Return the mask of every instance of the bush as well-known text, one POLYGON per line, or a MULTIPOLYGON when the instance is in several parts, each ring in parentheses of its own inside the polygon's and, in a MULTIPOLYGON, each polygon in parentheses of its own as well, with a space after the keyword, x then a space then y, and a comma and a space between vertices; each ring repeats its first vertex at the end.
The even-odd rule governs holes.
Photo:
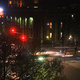
POLYGON ((49 60, 40 61, 36 60, 32 62, 31 62, 29 71, 30 77, 25 79, 30 80, 65 80, 61 74, 63 72, 64 66, 60 63, 62 62, 57 59, 53 59, 52 61, 47 61, 49 60))

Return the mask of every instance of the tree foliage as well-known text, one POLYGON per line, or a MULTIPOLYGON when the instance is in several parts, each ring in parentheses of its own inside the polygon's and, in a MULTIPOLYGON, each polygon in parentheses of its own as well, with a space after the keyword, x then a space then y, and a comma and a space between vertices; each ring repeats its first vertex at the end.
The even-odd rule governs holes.
POLYGON ((56 59, 51 60, 53 61, 43 60, 45 61, 40 61, 36 60, 33 62, 31 62, 28 72, 29 72, 30 77, 24 78, 24 80, 28 79, 29 80, 58 80, 62 79, 63 80, 61 74, 63 72, 64 66, 60 63, 62 62, 56 59))

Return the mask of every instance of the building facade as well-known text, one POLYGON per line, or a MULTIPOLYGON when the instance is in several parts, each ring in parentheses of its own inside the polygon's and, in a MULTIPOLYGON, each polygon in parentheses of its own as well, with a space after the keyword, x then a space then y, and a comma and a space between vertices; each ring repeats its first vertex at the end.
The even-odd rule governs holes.
MULTIPOLYGON (((75 3, 76 4, 65 4, 67 5, 57 4, 54 0, 54 3, 48 1, 48 0, 47 1, 39 0, 7 0, 3 2, 5 7, 4 13, 4 26, 6 26, 5 29, 8 29, 8 27, 12 27, 13 26, 17 27, 19 31, 26 34, 27 36, 28 34, 29 39, 35 39, 40 40, 38 41, 42 43, 40 44, 48 44, 52 45, 52 44, 56 45, 65 44, 65 45, 69 43, 69 42, 73 42, 74 41, 79 40, 74 33, 75 33, 76 26, 78 26, 80 25, 76 22, 80 19, 76 18, 80 15, 76 12, 80 10, 79 7, 80 5, 75 3), (75 39, 70 39, 69 41, 69 37, 70 35, 75 39), (45 3, 49 2, 48 4, 45 3), (72 29, 73 27, 74 29, 74 30, 72 29)), ((1 27, 3 24, 3 23, 1 23, 1 27)))

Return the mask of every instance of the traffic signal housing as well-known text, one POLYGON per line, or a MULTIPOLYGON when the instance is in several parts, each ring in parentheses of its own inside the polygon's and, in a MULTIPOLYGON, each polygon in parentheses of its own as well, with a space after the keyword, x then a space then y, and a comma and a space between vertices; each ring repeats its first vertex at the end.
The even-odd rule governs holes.
POLYGON ((25 42, 26 40, 27 42, 27 38, 26 35, 21 35, 20 37, 21 41, 25 42))
POLYGON ((11 28, 10 31, 10 33, 15 33, 16 31, 16 29, 15 28, 11 28))

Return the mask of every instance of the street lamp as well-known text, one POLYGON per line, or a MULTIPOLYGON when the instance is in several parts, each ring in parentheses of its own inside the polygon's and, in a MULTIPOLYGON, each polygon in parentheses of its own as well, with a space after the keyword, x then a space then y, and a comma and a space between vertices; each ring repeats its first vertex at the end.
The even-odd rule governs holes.
POLYGON ((72 35, 70 35, 69 38, 70 41, 72 39, 72 35))
POLYGON ((0 12, 3 12, 3 10, 4 9, 0 8, 0 12))
POLYGON ((49 39, 49 36, 46 36, 47 39, 49 39))
POLYGON ((3 10, 3 8, 0 8, 0 17, 1 19, 4 15, 3 10))
POLYGON ((74 16, 75 15, 71 15, 72 19, 74 16))
POLYGON ((43 61, 43 57, 39 57, 38 60, 43 61))

